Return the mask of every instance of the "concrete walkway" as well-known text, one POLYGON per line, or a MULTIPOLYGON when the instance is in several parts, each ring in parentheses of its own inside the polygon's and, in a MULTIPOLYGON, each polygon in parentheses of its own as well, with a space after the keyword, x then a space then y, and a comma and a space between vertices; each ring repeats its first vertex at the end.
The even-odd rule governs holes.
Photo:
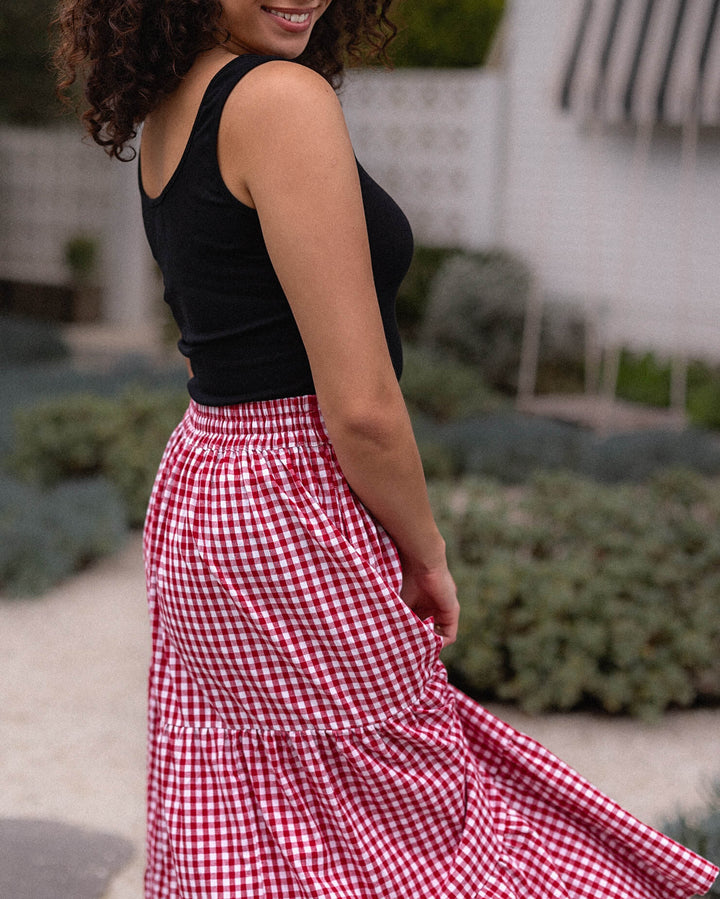
MULTIPOLYGON (((95 892, 78 893, 70 899, 141 899, 144 798, 145 681, 148 651, 148 638, 140 545, 137 534, 117 556, 101 563, 36 600, 0 601, 0 717, 0 754, 1 762, 0 819, 27 819, 69 825, 130 841, 136 851, 127 863, 119 840, 114 858, 122 867, 102 894, 95 892)), ((585 715, 557 715, 531 718, 508 708, 492 707, 495 713, 536 737, 633 812, 656 826, 678 812, 701 808, 720 775, 720 711, 673 712, 657 725, 585 715)), ((83 848, 78 844, 77 853, 63 852, 69 869, 83 866, 83 848)))
MULTIPOLYGON (((0 792, 0 818, 28 818, 61 822, 126 838, 136 847, 131 860, 113 880, 107 899, 137 899, 141 897, 144 773, 145 689, 148 643, 140 543, 136 535, 122 552, 59 586, 38 600, 0 601, 0 652, 2 676, 0 691, 2 788, 0 792)), ((79 845, 75 859, 69 858, 68 864, 80 865, 83 851, 79 845)))

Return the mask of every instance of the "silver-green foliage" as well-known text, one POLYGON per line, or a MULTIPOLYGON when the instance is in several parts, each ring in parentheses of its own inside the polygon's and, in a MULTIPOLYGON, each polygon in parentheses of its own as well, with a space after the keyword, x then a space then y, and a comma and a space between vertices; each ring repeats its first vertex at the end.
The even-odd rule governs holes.
POLYGON ((433 498, 448 544, 463 610, 459 640, 446 653, 446 662, 459 681, 475 693, 515 702, 531 712, 591 705, 609 712, 654 717, 670 706, 691 706, 699 697, 720 700, 720 484, 686 472, 664 472, 644 485, 604 486, 567 474, 541 474, 523 488, 507 488, 490 481, 467 481, 456 487, 433 485, 433 498))
POLYGON ((105 478, 91 478, 64 481, 52 489, 44 489, 6 477, 0 477, 0 592, 5 596, 21 596, 41 593, 58 581, 119 547, 126 532, 125 511, 116 491, 105 478))
POLYGON ((476 367, 461 362, 446 355, 437 353, 425 348, 406 343, 404 350, 404 360, 401 387, 406 401, 413 412, 419 412, 441 422, 487 413, 499 409, 501 402, 499 396, 488 388, 476 367))
POLYGON ((502 251, 483 254, 459 253, 448 258, 442 265, 432 282, 421 339, 430 347, 447 351, 462 361, 476 365, 492 386, 509 387, 516 376, 522 339, 525 309, 530 282, 530 272, 520 260, 502 251))
POLYGON ((455 472, 496 478, 507 483, 522 483, 540 470, 570 470, 601 482, 643 481, 658 471, 682 467, 706 475, 720 474, 720 443, 713 434, 695 429, 679 431, 639 431, 602 437, 584 428, 561 422, 502 409, 494 413, 451 421, 438 425, 428 421, 424 440, 443 447, 446 454, 452 457, 455 472))
MULTIPOLYGON (((676 840, 716 864, 720 866, 720 783, 716 784, 702 816, 693 817, 681 816, 665 825, 661 830, 676 840)), ((710 897, 720 897, 720 877, 706 895, 710 897)))
POLYGON ((27 481, 48 487, 66 480, 102 475, 113 483, 125 505, 127 521, 132 526, 141 526, 155 473, 168 437, 187 404, 187 395, 180 391, 153 391, 137 388, 126 391, 116 398, 89 394, 78 394, 61 397, 17 410, 15 414, 15 442, 9 463, 14 473, 27 481))
MULTIPOLYGON (((491 250, 477 253, 456 252, 444 259, 435 273, 430 284, 423 325, 420 331, 421 340, 432 348, 441 350, 464 362, 474 364, 490 386, 508 392, 516 391, 527 308, 532 286, 532 272, 522 259, 504 250, 491 250)), ((584 327, 576 302, 546 296, 544 300, 538 364, 538 385, 546 392, 582 384, 584 360, 584 327)))
POLYGON ((57 326, 51 323, 12 316, 0 315, 0 369, 4 371, 13 366, 45 363, 68 358, 69 350, 57 326))

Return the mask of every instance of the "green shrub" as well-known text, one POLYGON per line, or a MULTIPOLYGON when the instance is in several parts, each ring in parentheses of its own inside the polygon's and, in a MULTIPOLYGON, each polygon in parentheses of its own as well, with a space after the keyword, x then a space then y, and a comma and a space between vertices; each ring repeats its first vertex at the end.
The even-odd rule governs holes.
MULTIPOLYGON (((639 354, 622 351, 618 376, 617 394, 621 399, 653 406, 668 407, 670 403, 671 382, 672 374, 670 362, 658 359, 653 353, 639 354)), ((720 368, 695 360, 689 363, 687 373, 687 399, 686 410, 690 422, 699 427, 720 429, 720 368)))
POLYGON ((431 348, 445 350, 461 361, 478 366, 483 376, 491 386, 508 391, 514 390, 516 386, 530 277, 529 269, 520 261, 502 250, 479 254, 458 253, 445 260, 432 283, 421 339, 431 348))
POLYGON ((0 12, 0 57, 2 61, 0 68, 0 122, 18 125, 57 124, 62 109, 57 98, 52 70, 49 64, 50 48, 50 31, 48 24, 53 16, 55 4, 49 0, 4 0, 0 12))
MULTIPOLYGON (((682 844, 716 864, 720 866, 720 784, 716 784, 713 794, 702 817, 697 820, 682 816, 664 825, 662 831, 682 844)), ((706 895, 710 897, 720 897, 720 877, 706 895)))
POLYGON ((543 470, 563 470, 577 472, 595 480, 608 483, 642 481, 667 468, 685 468, 709 476, 720 474, 720 442, 714 434, 696 429, 681 431, 641 431, 603 437, 575 425, 500 409, 490 414, 459 419, 442 424, 427 420, 422 423, 423 444, 444 447, 456 473, 494 477, 505 483, 523 483, 536 472, 543 470))
POLYGON ((74 281, 80 283, 88 282, 92 277, 97 267, 100 248, 98 238, 90 234, 84 233, 77 233, 66 242, 63 249, 64 261, 74 281))
POLYGON ((106 474, 116 486, 127 505, 130 525, 142 526, 150 493, 162 454, 170 434, 181 418, 188 405, 188 398, 186 392, 156 393, 141 391, 132 391, 121 397, 121 419, 115 439, 109 443, 104 459, 106 474))
POLYGON ((720 473, 720 443, 712 433, 694 429, 689 429, 682 431, 640 431, 616 435, 605 438, 595 437, 590 440, 581 470, 590 477, 604 482, 640 481, 650 477, 655 472, 670 468, 686 468, 701 474, 712 475, 720 473))
POLYGON ((720 429, 720 368, 710 366, 702 362, 695 361, 688 366, 688 388, 687 411, 690 421, 697 426, 715 429, 720 429))
MULTIPOLYGON (((431 283, 424 322, 419 332, 421 341, 432 349, 440 350, 463 362, 476 366, 484 379, 492 387, 511 394, 516 392, 531 276, 530 269, 519 259, 503 250, 474 253, 456 252, 444 260, 431 283)), ((579 313, 568 302, 548 298, 542 324, 537 380, 539 391, 576 390, 582 386, 584 373, 584 326, 579 313)))
POLYGON ((444 0, 413 0, 406 21, 400 22, 402 29, 399 37, 393 46, 392 57, 396 66, 425 67, 471 67, 481 65, 485 60, 503 13, 504 0, 453 0, 452 4, 444 0))
POLYGON ((661 407, 666 407, 670 404, 671 372, 670 363, 661 361, 652 353, 638 354, 625 350, 621 354, 616 391, 618 397, 632 402, 661 407))
POLYGON ((62 359, 69 355, 69 351, 57 327, 50 323, 3 315, 0 319, 0 369, 4 371, 13 366, 35 364, 62 359))
POLYGON ((7 596, 35 595, 47 590, 58 581, 97 559, 114 551, 120 546, 126 532, 125 513, 117 493, 107 480, 100 478, 89 478, 78 481, 65 481, 52 489, 48 490, 0 476, 0 591, 7 596))
POLYGON ((404 396, 410 408, 421 412, 438 421, 444 421, 495 410, 501 403, 500 397, 486 386, 475 367, 465 364, 424 348, 406 345, 404 351, 404 363, 401 384, 404 396))
POLYGON ((67 395, 82 393, 108 397, 116 397, 125 390, 139 388, 146 390, 181 393, 187 380, 185 367, 177 362, 162 368, 149 363, 143 356, 129 355, 107 370, 78 370, 66 361, 52 362, 36 365, 13 366, 3 372, 3 389, 0 393, 0 457, 5 456, 12 451, 14 440, 14 417, 17 410, 67 395))
POLYGON ((720 429, 720 384, 716 382, 708 382, 689 393, 687 407, 688 418, 695 425, 716 430, 720 429))
POLYGON ((537 470, 548 469, 581 470, 591 436, 589 432, 570 424, 500 410, 494 413, 450 422, 438 430, 435 439, 445 445, 455 461, 455 468, 460 473, 493 477, 507 483, 523 483, 537 470))
POLYGON ((15 416, 16 432, 16 448, 11 460, 12 470, 19 476, 43 486, 53 485, 64 479, 98 475, 102 472, 104 455, 107 446, 117 433, 117 406, 112 400, 90 394, 68 396, 59 401, 49 401, 18 411, 15 416))
POLYGON ((137 388, 126 391, 116 399, 88 394, 71 395, 18 410, 15 415, 16 429, 15 448, 9 462, 14 473, 27 480, 45 486, 54 485, 65 479, 103 475, 114 484, 125 504, 128 522, 134 527, 142 524, 148 497, 163 449, 171 430, 179 420, 187 404, 187 396, 181 392, 152 392, 137 388))
POLYGON ((415 339, 421 326, 426 310, 431 284, 440 267, 448 257, 460 252, 456 249, 416 246, 409 270, 398 291, 396 306, 397 319, 401 332, 406 339, 415 339))
POLYGON ((473 693, 516 702, 531 712, 595 705, 609 712, 654 717, 670 706, 688 706, 699 698, 720 700, 720 483, 686 473, 664 473, 646 485, 604 486, 565 473, 537 475, 523 490, 501 488, 495 481, 464 481, 454 487, 435 485, 431 494, 458 583, 463 610, 458 642, 447 650, 446 660, 454 678, 473 693))

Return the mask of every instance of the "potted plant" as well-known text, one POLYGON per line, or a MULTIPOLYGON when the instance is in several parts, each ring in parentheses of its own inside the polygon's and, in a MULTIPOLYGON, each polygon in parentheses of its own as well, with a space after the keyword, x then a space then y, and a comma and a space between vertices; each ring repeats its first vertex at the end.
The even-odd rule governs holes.
POLYGON ((99 320, 101 308, 101 290, 96 278, 98 265, 99 247, 97 239, 89 234, 79 233, 69 238, 64 247, 64 259, 70 275, 70 284, 73 295, 72 308, 72 321, 84 323, 93 322, 99 320))

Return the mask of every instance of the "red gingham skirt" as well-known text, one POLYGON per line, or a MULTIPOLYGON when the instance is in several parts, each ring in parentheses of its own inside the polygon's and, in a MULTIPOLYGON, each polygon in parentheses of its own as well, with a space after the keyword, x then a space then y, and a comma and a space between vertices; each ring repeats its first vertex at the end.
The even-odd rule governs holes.
POLYGON ((153 639, 149 700, 149 754, 147 899, 498 899, 684 899, 709 888, 717 872, 713 866, 633 818, 533 740, 522 735, 449 686, 439 658, 441 639, 400 600, 401 573, 395 548, 350 490, 340 471, 313 396, 214 408, 192 405, 169 441, 152 495, 145 530, 146 567, 153 639))

